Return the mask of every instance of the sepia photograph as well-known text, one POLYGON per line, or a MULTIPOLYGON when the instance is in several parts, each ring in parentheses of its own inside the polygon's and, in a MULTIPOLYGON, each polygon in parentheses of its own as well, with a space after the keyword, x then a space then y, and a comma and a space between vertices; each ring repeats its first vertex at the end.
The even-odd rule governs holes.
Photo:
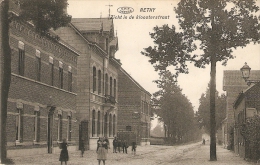
POLYGON ((0 92, 0 164, 35 165, 159 165, 208 165, 212 164, 227 165, 252 165, 260 163, 260 0, 254 0, 95 0, 0 0, 0 92))

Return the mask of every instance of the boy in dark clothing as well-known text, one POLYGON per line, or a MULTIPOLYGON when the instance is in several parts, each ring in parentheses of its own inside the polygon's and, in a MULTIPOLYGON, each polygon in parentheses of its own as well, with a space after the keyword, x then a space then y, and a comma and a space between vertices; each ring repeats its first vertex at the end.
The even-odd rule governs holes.
POLYGON ((122 146, 121 140, 118 140, 118 145, 117 143, 119 154, 121 151, 121 146, 122 148, 121 144, 122 146))
POLYGON ((132 142, 132 154, 134 154, 135 156, 136 152, 136 146, 137 148, 136 142, 132 142))
POLYGON ((113 141, 113 153, 118 153, 116 151, 118 143, 116 136, 113 141))
POLYGON ((123 142, 122 148, 123 146, 123 153, 126 153, 127 155, 127 151, 128 145, 125 139, 123 142))

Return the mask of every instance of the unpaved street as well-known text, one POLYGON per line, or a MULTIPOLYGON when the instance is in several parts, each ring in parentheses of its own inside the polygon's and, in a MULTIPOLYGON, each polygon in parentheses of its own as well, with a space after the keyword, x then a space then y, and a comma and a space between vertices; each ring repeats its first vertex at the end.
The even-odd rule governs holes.
MULTIPOLYGON (((217 151, 218 161, 214 162, 209 162, 209 144, 203 145, 200 142, 191 144, 175 146, 154 146, 156 145, 148 146, 138 146, 136 155, 131 154, 131 151, 128 151, 128 154, 118 153, 112 153, 112 149, 109 150, 108 155, 108 160, 106 161, 106 165, 168 165, 172 164, 177 165, 188 164, 193 165, 200 164, 215 164, 238 165, 236 164, 245 165, 250 165, 250 164, 234 154, 233 152, 224 149, 220 146, 217 147, 217 151)), ((40 155, 32 157, 18 157, 13 159, 15 164, 48 164, 59 165, 60 163, 58 160, 59 156, 59 152, 55 154, 48 154, 40 155)), ((96 155, 95 151, 85 151, 84 157, 80 157, 80 151, 76 151, 74 152, 70 152, 70 159, 67 165, 84 165, 82 164, 91 165, 97 165, 96 155)), ((130 147, 127 149, 130 150, 130 147)))

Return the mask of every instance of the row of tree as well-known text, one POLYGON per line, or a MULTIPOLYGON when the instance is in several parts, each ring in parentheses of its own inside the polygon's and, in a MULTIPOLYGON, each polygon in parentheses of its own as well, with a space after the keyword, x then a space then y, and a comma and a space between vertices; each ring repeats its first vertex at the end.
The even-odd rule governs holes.
MULTIPOLYGON (((197 120, 198 118, 199 127, 204 129, 209 135, 210 131, 210 110, 209 112, 210 106, 210 95, 209 86, 204 94, 203 92, 199 100, 200 104, 197 113, 196 111, 197 120)), ((225 119, 226 115, 226 95, 224 94, 219 95, 218 91, 216 91, 216 113, 215 118, 216 116, 216 130, 220 128, 221 128, 221 122, 225 119)))
POLYGON ((160 116, 159 121, 162 121, 164 125, 165 135, 168 142, 172 144, 177 142, 180 143, 194 140, 198 139, 198 135, 201 131, 198 131, 198 126, 194 117, 194 113, 192 104, 189 100, 182 92, 182 90, 177 84, 170 81, 160 81, 160 85, 157 85, 161 88, 158 92, 154 93, 154 103, 159 105, 159 110, 157 109, 154 113, 160 116))

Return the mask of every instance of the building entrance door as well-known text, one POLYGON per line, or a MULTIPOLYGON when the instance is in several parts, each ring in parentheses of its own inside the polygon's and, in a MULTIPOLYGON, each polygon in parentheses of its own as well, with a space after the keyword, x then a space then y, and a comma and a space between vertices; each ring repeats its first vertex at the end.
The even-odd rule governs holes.
POLYGON ((84 146, 84 148, 88 150, 89 148, 89 143, 88 128, 88 121, 84 120, 83 122, 82 120, 79 126, 79 142, 80 146, 79 144, 79 148, 80 150, 83 144, 84 146))

